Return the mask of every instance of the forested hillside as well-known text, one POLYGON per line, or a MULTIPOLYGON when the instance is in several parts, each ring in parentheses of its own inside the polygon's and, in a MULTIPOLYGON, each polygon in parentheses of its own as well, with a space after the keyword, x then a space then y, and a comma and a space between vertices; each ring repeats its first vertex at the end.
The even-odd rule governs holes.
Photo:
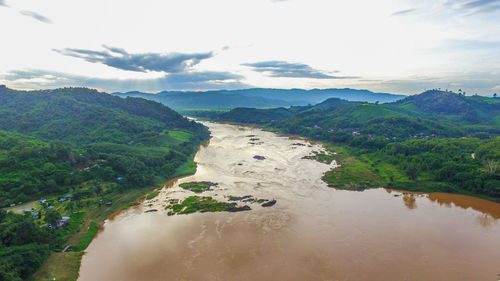
MULTIPOLYGON (((39 91, 15 91, 2 86, 0 90, 0 207, 16 205, 29 201, 46 198, 22 215, 0 212, 0 280, 20 280, 26 278, 40 266, 52 250, 60 250, 69 234, 80 231, 81 224, 89 226, 90 220, 94 220, 119 208, 118 203, 136 193, 128 191, 155 185, 159 179, 166 179, 177 175, 193 172, 194 164, 192 158, 199 145, 210 137, 207 128, 182 116, 161 104, 151 101, 135 98, 124 99, 86 88, 69 88, 39 91), (58 225, 62 216, 71 217, 70 224, 61 229, 52 226, 58 225)), ((75 249, 83 250, 83 246, 75 249)))
POLYGON ((354 102, 337 99, 329 99, 314 106, 268 109, 239 108, 223 113, 215 114, 205 113, 201 116, 221 121, 258 124, 282 132, 300 135, 334 145, 341 145, 339 156, 347 165, 328 173, 325 178, 332 186, 357 189, 372 186, 389 186, 415 190, 457 192, 483 195, 493 198, 500 198, 500 141, 500 99, 463 95, 445 91, 433 90, 392 103, 385 104, 354 102))

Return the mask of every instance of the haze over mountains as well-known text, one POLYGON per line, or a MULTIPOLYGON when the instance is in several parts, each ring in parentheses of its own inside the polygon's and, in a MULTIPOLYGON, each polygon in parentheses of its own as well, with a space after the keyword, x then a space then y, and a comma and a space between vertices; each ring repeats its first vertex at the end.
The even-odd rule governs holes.
POLYGON ((304 106, 311 104, 317 104, 329 98, 339 98, 351 101, 375 102, 384 103, 393 102, 401 99, 407 96, 384 93, 377 93, 366 90, 360 90, 347 88, 341 89, 314 89, 310 90, 296 89, 281 89, 251 88, 253 89, 210 91, 198 92, 164 91, 154 94, 146 93, 135 91, 123 93, 116 92, 112 94, 122 97, 141 97, 147 99, 156 101, 175 109, 195 109, 197 108, 224 109, 240 107, 255 107, 257 108, 268 107, 304 106))

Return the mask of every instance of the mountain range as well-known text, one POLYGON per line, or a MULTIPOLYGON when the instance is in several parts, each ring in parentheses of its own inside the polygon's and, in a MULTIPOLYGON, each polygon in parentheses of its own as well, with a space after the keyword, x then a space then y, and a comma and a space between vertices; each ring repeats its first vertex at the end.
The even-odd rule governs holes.
POLYGON ((229 109, 239 107, 247 107, 264 108, 275 107, 302 106, 319 103, 329 98, 339 98, 351 101, 360 101, 374 103, 385 103, 397 101, 405 97, 404 95, 398 95, 372 92, 367 90, 346 89, 314 89, 310 90, 296 89, 277 89, 254 88, 250 89, 209 91, 199 92, 169 91, 164 91, 154 94, 135 91, 123 93, 116 92, 112 95, 123 97, 139 97, 159 102, 172 108, 177 110, 192 109, 229 109))

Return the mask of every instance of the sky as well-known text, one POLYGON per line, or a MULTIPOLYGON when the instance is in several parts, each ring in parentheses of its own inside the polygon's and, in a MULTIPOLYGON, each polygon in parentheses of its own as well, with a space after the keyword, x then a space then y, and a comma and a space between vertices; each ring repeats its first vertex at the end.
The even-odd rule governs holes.
POLYGON ((500 93, 500 0, 369 0, 365 1, 355 0, 166 0, 162 1, 94 0, 0 0, 0 22, 2 39, 0 43, 0 83, 16 89, 42 89, 73 86, 85 86, 109 92, 122 91, 138 91, 235 89, 259 87, 272 88, 352 88, 399 94, 416 94, 428 89, 436 88, 465 91, 469 94, 491 95, 496 92, 500 93))

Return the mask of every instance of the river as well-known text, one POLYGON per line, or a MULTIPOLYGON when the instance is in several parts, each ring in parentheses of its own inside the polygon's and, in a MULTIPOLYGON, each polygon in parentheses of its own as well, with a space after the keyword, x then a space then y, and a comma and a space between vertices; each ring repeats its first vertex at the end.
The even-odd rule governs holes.
POLYGON ((91 243, 82 259, 79 281, 228 280, 452 280, 496 281, 500 272, 500 204, 466 196, 437 193, 429 194, 414 194, 380 188, 361 192, 336 190, 328 187, 320 178, 332 166, 312 160, 301 158, 323 149, 321 145, 281 136, 255 128, 215 123, 204 123, 211 129, 212 137, 207 146, 202 146, 195 157, 198 167, 196 174, 165 185, 157 197, 121 213, 105 223, 104 228, 91 243), (215 182, 219 185, 201 195, 224 201, 229 196, 252 195, 256 198, 277 199, 275 206, 265 208, 256 203, 247 203, 253 210, 234 213, 225 212, 167 216, 164 207, 169 199, 181 199, 194 194, 179 187, 179 183, 204 180, 215 182), (263 160, 253 159, 255 155, 265 156, 263 160), (155 208, 158 212, 144 213, 155 208))

